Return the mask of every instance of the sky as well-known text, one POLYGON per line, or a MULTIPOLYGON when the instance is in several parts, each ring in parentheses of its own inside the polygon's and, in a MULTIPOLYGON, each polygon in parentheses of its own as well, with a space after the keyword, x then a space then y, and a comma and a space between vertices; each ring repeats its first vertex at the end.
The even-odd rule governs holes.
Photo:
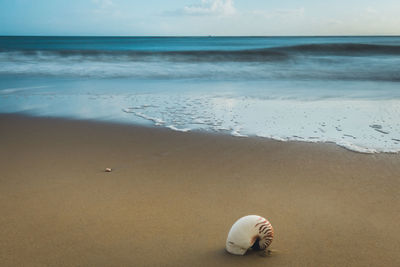
POLYGON ((29 0, 0 0, 0 35, 75 35, 162 36, 193 36, 216 35, 242 36, 307 35, 400 35, 400 0, 338 0, 332 1, 308 0, 182 0, 29 0))

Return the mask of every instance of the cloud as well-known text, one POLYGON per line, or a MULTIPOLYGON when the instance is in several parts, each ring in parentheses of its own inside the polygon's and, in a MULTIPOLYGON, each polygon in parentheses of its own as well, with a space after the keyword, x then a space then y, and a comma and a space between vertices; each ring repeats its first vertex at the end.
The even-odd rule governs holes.
POLYGON ((374 15, 378 14, 378 11, 375 9, 371 7, 367 7, 365 10, 367 14, 372 15, 374 15))
POLYGON ((114 6, 115 5, 112 0, 92 0, 92 2, 96 4, 97 6, 98 4, 98 7, 102 9, 106 9, 114 6))
POLYGON ((232 15, 236 13, 236 9, 235 9, 233 0, 201 0, 201 3, 186 6, 181 9, 177 10, 173 12, 167 12, 171 15, 176 15, 197 16, 227 16, 232 15))
POLYGON ((121 17, 121 12, 118 7, 113 1, 114 0, 92 0, 92 1, 95 5, 93 12, 98 15, 103 15, 101 16, 107 15, 116 18, 121 17))
POLYGON ((268 11, 264 10, 254 10, 251 12, 253 15, 257 15, 261 16, 265 18, 296 18, 303 17, 305 14, 305 10, 304 6, 299 8, 289 9, 276 9, 268 11))
POLYGON ((104 13, 109 11, 115 8, 116 7, 113 1, 114 0, 92 0, 92 1, 96 6, 95 10, 93 10, 97 13, 104 13))

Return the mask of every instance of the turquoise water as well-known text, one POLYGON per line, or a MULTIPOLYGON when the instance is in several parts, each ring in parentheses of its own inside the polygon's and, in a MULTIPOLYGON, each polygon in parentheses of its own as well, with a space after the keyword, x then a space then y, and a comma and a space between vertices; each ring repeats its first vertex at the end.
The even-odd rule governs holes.
POLYGON ((297 140, 311 142, 333 142, 350 149, 362 152, 399 152, 400 147, 400 37, 387 37, 0 37, 0 113, 26 113, 32 115, 107 120, 128 123, 154 125, 181 131, 200 130, 243 136, 259 136, 283 140, 297 140))

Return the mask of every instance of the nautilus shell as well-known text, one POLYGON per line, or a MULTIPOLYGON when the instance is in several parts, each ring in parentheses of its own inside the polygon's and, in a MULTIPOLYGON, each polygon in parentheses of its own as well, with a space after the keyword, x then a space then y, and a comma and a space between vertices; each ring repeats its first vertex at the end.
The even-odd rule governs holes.
POLYGON ((244 255, 249 248, 256 248, 262 250, 266 250, 267 248, 272 242, 274 234, 272 226, 268 220, 260 216, 256 215, 249 215, 239 219, 234 223, 229 232, 226 242, 226 249, 229 253, 237 255, 244 255))

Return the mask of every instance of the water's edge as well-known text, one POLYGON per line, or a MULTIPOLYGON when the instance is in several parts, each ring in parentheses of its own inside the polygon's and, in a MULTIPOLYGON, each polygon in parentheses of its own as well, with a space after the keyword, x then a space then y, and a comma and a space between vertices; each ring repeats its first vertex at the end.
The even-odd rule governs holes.
POLYGON ((174 132, 182 134, 191 133, 214 136, 224 136, 234 138, 251 138, 269 141, 284 142, 305 143, 327 145, 333 145, 341 148, 353 153, 357 153, 369 155, 376 154, 391 154, 400 155, 400 151, 380 151, 373 149, 367 149, 349 144, 342 144, 330 141, 317 141, 297 139, 270 137, 255 135, 245 135, 229 133, 225 132, 209 131, 202 129, 180 129, 173 126, 161 126, 155 123, 154 124, 134 123, 123 120, 94 119, 73 117, 51 116, 45 116, 37 115, 25 112, 5 113, 0 113, 0 121, 2 117, 17 117, 31 119, 58 120, 65 121, 84 122, 106 125, 112 126, 112 125, 132 127, 137 127, 147 129, 154 129, 174 132))

